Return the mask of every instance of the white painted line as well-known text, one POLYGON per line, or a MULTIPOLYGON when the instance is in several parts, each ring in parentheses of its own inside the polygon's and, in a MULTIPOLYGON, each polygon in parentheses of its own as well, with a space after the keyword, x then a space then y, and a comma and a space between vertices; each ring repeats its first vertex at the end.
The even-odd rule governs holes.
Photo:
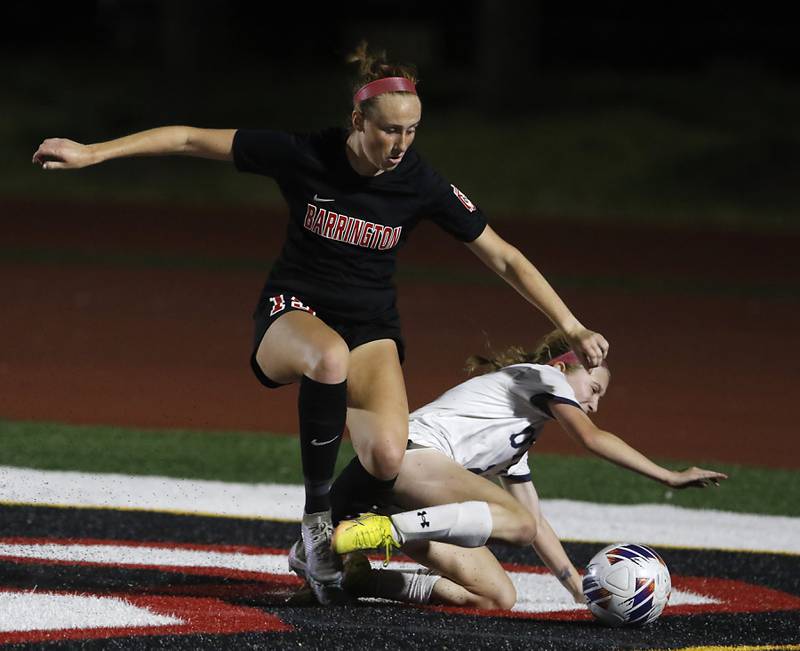
MULTIPOLYGON (((297 485, 229 483, 216 481, 176 479, 161 477, 50 471, 0 466, 0 503, 127 509, 291 521, 297 523, 303 507, 303 487, 297 485)), ((542 500, 542 509, 558 534, 565 540, 608 542, 632 541, 658 546, 740 550, 800 554, 800 518, 689 509, 665 505, 606 505, 565 500, 542 500)))
POLYGON ((183 624, 183 620, 154 613, 147 609, 133 605, 117 598, 25 592, 0 592, 0 632, 14 632, 73 629, 100 628, 121 628, 159 626, 183 624))
POLYGON ((90 544, 8 544, 0 543, 0 557, 10 557, 98 564, 146 566, 219 568, 243 571, 277 574, 288 574, 287 556, 272 554, 250 554, 149 546, 104 545, 90 544))
MULTIPOLYGON (((512 610, 516 611, 537 613, 582 610, 585 606, 577 604, 553 575, 549 574, 519 573, 509 572, 510 577, 516 588, 518 597, 517 602, 512 610)), ((668 605, 672 606, 710 604, 719 603, 718 600, 692 592, 673 589, 671 593, 668 605)))
POLYGON ((666 505, 617 505, 595 504, 565 500, 543 500, 542 511, 560 536, 568 540, 624 542, 631 541, 657 546, 739 550, 800 554, 800 518, 736 513, 713 510, 698 510, 666 505))
POLYGON ((95 474, 67 471, 52 471, 0 466, 0 503, 22 503, 26 504, 147 510, 296 521, 302 511, 303 499, 303 487, 294 485, 229 483, 220 481, 179 479, 155 476, 138 476, 118 474, 95 474))
MULTIPOLYGON (((113 566, 132 565, 184 568, 217 568, 283 575, 289 574, 287 556, 283 554, 244 554, 236 552, 193 550, 155 546, 100 545, 94 544, 0 544, 0 558, 9 557, 69 562, 79 562, 113 566)), ((508 572, 519 594, 514 611, 537 613, 582 610, 584 606, 576 604, 554 576, 548 573, 508 572)), ((82 615, 89 608, 105 608, 98 598, 90 602, 76 602, 74 606, 63 606, 51 595, 52 602, 43 600, 35 605, 28 600, 27 606, 48 609, 63 608, 66 613, 70 608, 82 615)), ((713 599, 687 591, 673 590, 669 604, 674 605, 718 603, 713 599)), ((3 601, 9 594, 0 592, 0 631, 25 629, 2 627, 14 625, 14 619, 5 615, 3 601)), ((123 614, 128 615, 123 601, 109 600, 115 602, 101 621, 106 622, 112 615, 121 621, 123 614)), ((413 570, 422 567, 416 563, 392 561, 387 568, 393 570, 413 570)), ((131 624, 127 620, 114 626, 155 625, 154 623, 131 624)), ((382 567, 381 561, 372 561, 373 568, 382 567)), ((113 624, 95 624, 99 627, 113 624)), ((67 628, 66 624, 54 627, 67 628)), ((146 617, 158 617, 148 613, 146 617)), ((13 598, 17 593, 9 593, 13 598)))

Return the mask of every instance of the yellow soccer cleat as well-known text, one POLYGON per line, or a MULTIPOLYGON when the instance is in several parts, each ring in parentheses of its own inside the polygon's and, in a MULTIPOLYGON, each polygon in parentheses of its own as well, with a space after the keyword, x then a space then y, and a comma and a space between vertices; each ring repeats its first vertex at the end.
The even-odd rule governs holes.
POLYGON ((396 540, 390 518, 372 513, 365 513, 355 519, 341 521, 334 531, 331 544, 333 551, 340 555, 361 550, 370 550, 380 548, 384 549, 386 554, 384 565, 388 564, 392 549, 400 549, 400 543, 396 540))

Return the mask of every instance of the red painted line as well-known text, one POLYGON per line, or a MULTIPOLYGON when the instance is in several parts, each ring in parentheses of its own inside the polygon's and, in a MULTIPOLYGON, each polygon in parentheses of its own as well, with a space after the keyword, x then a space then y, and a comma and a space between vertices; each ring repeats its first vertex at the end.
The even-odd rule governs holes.
MULTIPOLYGON (((25 564, 77 566, 103 566, 156 571, 166 573, 228 578, 252 582, 233 586, 142 586, 134 591, 140 595, 156 592, 185 595, 199 592, 205 597, 230 598, 263 594, 287 591, 300 585, 301 581, 288 571, 280 574, 224 568, 183 566, 96 563, 89 561, 75 561, 16 557, 1 557, 4 561, 25 564)), ((800 598, 780 591, 739 581, 717 578, 672 576, 673 588, 706 596, 720 603, 673 606, 665 609, 664 616, 710 613, 737 613, 800 610, 800 598)), ((164 542, 119 541, 114 540, 25 538, 0 538, 0 543, 40 545, 93 545, 142 547, 253 554, 286 554, 286 550, 232 545, 206 545, 164 542)), ((482 616, 553 620, 589 620, 593 618, 587 610, 561 611, 537 613, 506 611, 492 611, 447 607, 427 607, 437 611, 482 616)), ((509 571, 540 574, 549 573, 545 567, 505 563, 503 567, 509 571)), ((371 555, 371 558, 383 560, 381 555, 371 555)))
POLYGON ((0 560, 22 565, 37 565, 83 567, 103 567, 136 570, 151 571, 198 576, 203 576, 252 581, 277 582, 290 586, 297 587, 303 582, 287 569, 286 574, 277 574, 228 568, 192 566, 99 562, 33 558, 25 557, 0 556, 0 560))
MULTIPOLYGON (((183 624, 159 626, 41 630, 0 633, 0 644, 40 642, 62 640, 95 639, 134 636, 209 634, 223 634, 253 632, 289 632, 295 629, 274 615, 254 608, 231 605, 219 599, 208 598, 156 596, 145 596, 125 594, 112 595, 138 607, 146 608, 156 614, 175 617, 183 620, 183 624)), ((67 592, 47 592, 51 594, 75 595, 67 592)), ((4 592, 23 592, 18 590, 4 592)))
POLYGON ((278 555, 287 553, 286 549, 258 547, 239 545, 211 544, 203 544, 166 541, 151 541, 79 538, 4 537, 0 537, 0 544, 51 545, 75 545, 116 546, 138 548, 145 547, 163 549, 177 549, 199 551, 208 551, 254 555, 273 554, 278 555))

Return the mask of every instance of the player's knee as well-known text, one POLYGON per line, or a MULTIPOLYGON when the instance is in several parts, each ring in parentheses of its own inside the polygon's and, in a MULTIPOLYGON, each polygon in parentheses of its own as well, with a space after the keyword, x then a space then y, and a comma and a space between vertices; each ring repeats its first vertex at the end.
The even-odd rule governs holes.
POLYGON ((405 452, 405 445, 406 435, 401 431, 384 431, 375 435, 374 440, 381 441, 359 456, 363 466, 374 476, 380 479, 391 479, 398 476, 405 452))
POLYGON ((349 361, 349 350, 345 342, 340 339, 334 339, 319 348, 311 358, 306 374, 317 382, 332 384, 344 381, 347 376, 349 361))
POLYGON ((499 585, 495 586, 492 590, 480 595, 474 595, 469 606, 476 608, 487 610, 510 610, 515 605, 517 597, 516 590, 510 580, 499 585))
POLYGON ((516 589, 510 581, 493 595, 494 606, 493 609, 506 610, 512 609, 516 602, 517 598, 516 589))

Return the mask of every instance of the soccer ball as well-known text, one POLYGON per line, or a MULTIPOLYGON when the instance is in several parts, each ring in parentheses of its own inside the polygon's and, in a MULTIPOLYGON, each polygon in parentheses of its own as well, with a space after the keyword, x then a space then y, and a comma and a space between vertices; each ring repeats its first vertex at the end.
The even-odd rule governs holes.
POLYGON ((583 582, 583 590, 589 608, 595 617, 605 624, 612 627, 645 625, 657 619, 665 608, 671 592, 671 581, 668 569, 662 558, 652 549, 644 545, 619 543, 607 546, 596 554, 587 566, 583 582))

